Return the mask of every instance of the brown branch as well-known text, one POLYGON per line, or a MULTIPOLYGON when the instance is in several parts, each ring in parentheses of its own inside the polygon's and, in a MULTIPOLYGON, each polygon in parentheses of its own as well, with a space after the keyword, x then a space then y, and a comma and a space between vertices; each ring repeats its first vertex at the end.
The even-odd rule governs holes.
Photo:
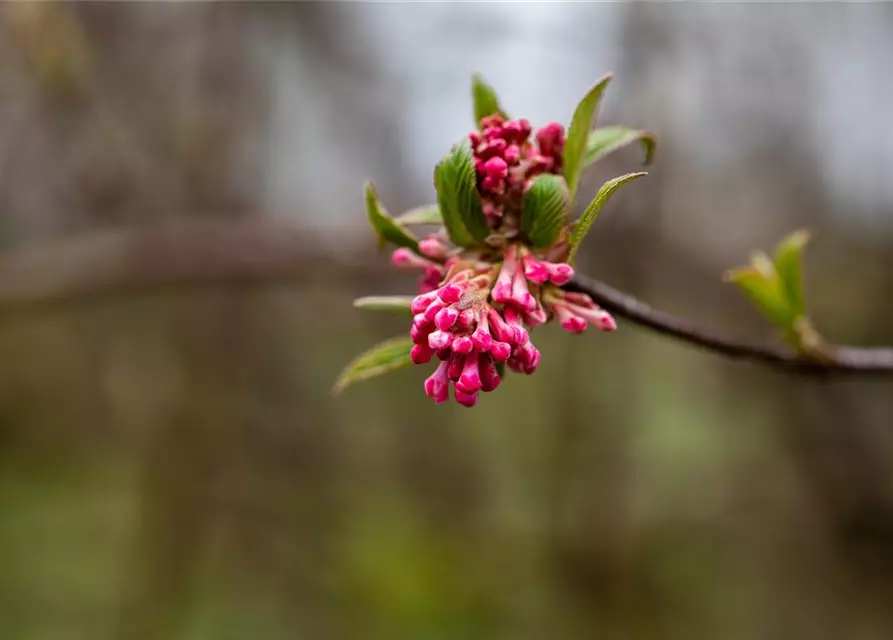
MULTIPOLYGON (((366 264, 343 262, 344 251, 328 252, 298 224, 265 220, 224 221, 211 219, 193 219, 144 228, 97 232, 81 237, 57 240, 13 251, 0 256, 0 317, 15 316, 17 312, 45 311, 71 305, 80 306, 89 301, 200 286, 265 286, 275 284, 324 284, 336 260, 355 277, 373 278, 384 275, 366 264)), ((622 318, 693 345, 734 358, 747 359, 804 373, 893 373, 893 348, 837 347, 830 351, 828 362, 819 362, 782 347, 751 344, 701 327, 651 308, 646 304, 599 281, 579 275, 567 288, 587 293, 604 308, 622 318)))
POLYGON ((733 358, 750 360, 799 372, 816 374, 829 373, 872 374, 893 373, 893 348, 832 347, 823 361, 818 361, 786 348, 778 346, 748 343, 724 334, 698 326, 688 321, 652 308, 643 302, 603 283, 578 274, 566 288, 588 294, 596 303, 615 315, 660 333, 708 350, 733 358))

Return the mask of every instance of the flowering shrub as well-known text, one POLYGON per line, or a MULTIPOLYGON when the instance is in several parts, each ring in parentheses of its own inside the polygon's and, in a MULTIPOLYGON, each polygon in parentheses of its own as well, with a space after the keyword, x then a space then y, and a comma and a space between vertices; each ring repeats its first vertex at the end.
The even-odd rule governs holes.
POLYGON ((506 368, 527 375, 534 374, 542 356, 531 339, 531 330, 555 319, 569 332, 581 333, 591 326, 606 332, 617 329, 613 318, 584 294, 562 289, 574 278, 573 261, 579 244, 604 203, 622 184, 646 174, 632 173, 607 182, 575 223, 568 221, 582 168, 609 153, 636 140, 643 145, 649 163, 656 143, 650 133, 618 127, 592 129, 597 106, 611 75, 598 82, 578 105, 568 129, 554 121, 534 131, 527 119, 509 119, 492 90, 479 76, 474 79, 473 92, 477 128, 460 141, 436 167, 434 177, 438 205, 415 210, 397 218, 389 217, 370 183, 366 187, 366 205, 370 223, 383 242, 399 245, 390 256, 394 267, 421 271, 416 297, 360 298, 357 307, 408 312, 412 317, 408 338, 390 340, 361 355, 347 367, 334 388, 339 391, 351 383, 412 363, 440 362, 425 381, 424 392, 438 404, 448 400, 452 391, 457 402, 469 408, 477 403, 480 392, 491 392, 499 386, 506 368), (415 224, 436 224, 439 230, 419 238, 408 229, 415 224))

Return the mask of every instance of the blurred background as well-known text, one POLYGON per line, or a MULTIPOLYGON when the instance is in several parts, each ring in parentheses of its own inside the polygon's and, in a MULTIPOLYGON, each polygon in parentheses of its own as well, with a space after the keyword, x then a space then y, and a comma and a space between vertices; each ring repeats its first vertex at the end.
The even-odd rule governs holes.
MULTIPOLYGON (((622 190, 603 212, 581 252, 580 269, 667 310, 754 340, 775 340, 770 328, 720 275, 800 226, 812 229, 807 288, 814 320, 831 341, 863 345, 893 343, 893 74, 893 4, 425 4, 34 4, 0 6, 0 637, 5 640, 154 639, 415 639, 891 638, 893 627, 893 380, 804 378, 722 359, 621 322, 614 335, 568 335, 551 326, 536 331, 543 362, 535 377, 513 376, 471 412, 453 404, 436 407, 422 394, 422 368, 411 368, 350 389, 336 400, 327 393, 340 368, 362 348, 407 330, 404 319, 354 310, 354 296, 412 292, 416 274, 391 271, 365 221, 360 188, 371 177, 392 213, 433 201, 433 164, 472 126, 469 79, 478 70, 496 87, 508 111, 537 123, 568 121, 578 99, 605 71, 615 72, 599 122, 654 130, 661 140, 650 176, 622 190), (243 278, 286 256, 287 278, 243 278), (236 265, 231 278, 207 274, 236 265)), ((637 169, 642 156, 632 147, 609 157, 586 175, 579 200, 587 202, 604 179, 637 169)))

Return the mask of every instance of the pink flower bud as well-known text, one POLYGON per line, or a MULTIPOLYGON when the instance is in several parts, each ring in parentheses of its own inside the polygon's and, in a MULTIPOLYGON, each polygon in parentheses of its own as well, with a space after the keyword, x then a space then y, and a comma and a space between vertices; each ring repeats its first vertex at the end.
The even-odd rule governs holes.
POLYGON ((536 308, 537 304, 536 300, 529 291, 526 279, 519 269, 514 275, 511 300, 517 305, 523 309, 528 311, 532 311, 536 308))
POLYGON ((415 254, 409 248, 402 247, 395 250, 391 256, 391 261, 392 265, 398 268, 421 268, 436 267, 437 265, 415 254))
POLYGON ((598 307, 592 308, 586 308, 574 305, 568 305, 572 311, 582 317, 591 324, 602 331, 612 331, 616 330, 616 323, 613 318, 609 313, 598 307))
POLYGON ((429 344, 429 336, 433 328, 425 328, 414 324, 410 330, 410 337, 415 344, 429 344))
POLYGON ((556 264, 552 264, 550 271, 550 280, 556 285, 561 286, 570 282, 573 278, 575 273, 573 268, 569 265, 564 263, 560 263, 556 264))
POLYGON ((515 344, 516 335, 513 327, 508 325, 495 309, 490 308, 488 315, 490 327, 493 334, 499 341, 511 344, 515 344))
POLYGON ((524 314, 523 318, 526 325, 532 327, 540 326, 546 323, 548 319, 548 315, 544 309, 539 305, 535 310, 524 314))
POLYGON ((513 343, 518 346, 522 346, 528 342, 529 338, 528 332, 523 326, 521 318, 515 310, 509 307, 507 307, 504 312, 506 324, 512 329, 514 335, 514 339, 513 343))
POLYGON ((455 391, 456 400, 459 404, 469 408, 475 406, 478 400, 478 392, 470 393, 466 393, 462 391, 457 388, 455 391))
POLYGON ((474 349, 474 344, 471 338, 464 336, 453 339, 451 347, 452 351, 459 354, 470 354, 474 349))
POLYGON ((471 131, 468 135, 471 145, 473 149, 477 147, 481 144, 482 140, 481 134, 476 131, 471 131))
POLYGON ((503 156, 506 162, 510 165, 516 164, 520 160, 521 154, 520 150, 518 146, 514 144, 507 146, 504 152, 503 156))
POLYGON ((454 307, 447 307, 440 310, 435 317, 435 323, 438 329, 445 331, 452 327, 458 319, 459 313, 454 307))
POLYGON ((486 392, 490 392, 496 389, 499 385, 501 381, 500 377, 492 358, 487 357, 481 368, 482 391, 486 392))
POLYGON ((500 194, 504 192, 503 184, 502 183, 502 179, 489 175, 482 180, 481 185, 482 190, 486 192, 490 192, 491 194, 496 193, 500 194))
POLYGON ((489 351, 492 344, 492 335, 490 335, 488 318, 486 313, 482 313, 478 323, 477 327, 471 336, 471 339, 475 349, 482 352, 486 352, 489 351))
POLYGON ((445 348, 436 352, 436 357, 442 361, 448 360, 452 356, 451 352, 449 348, 445 348))
POLYGON ((473 393, 481 389, 483 385, 480 376, 479 365, 479 356, 476 352, 466 356, 461 375, 455 385, 457 389, 467 393, 473 393))
POLYGON ((425 311, 437 296, 436 292, 431 292, 416 296, 412 301, 410 309, 413 314, 419 314, 425 311))
POLYGON ((428 337, 428 345, 432 350, 437 351, 447 348, 451 345, 452 339, 452 334, 441 330, 438 330, 431 333, 428 337))
POLYGON ((447 370, 447 374, 449 379, 455 382, 461 377, 463 371, 466 357, 462 355, 454 354, 450 358, 447 370))
POLYGON ((485 141, 489 141, 495 139, 500 138, 502 134, 502 127, 498 126, 489 126, 483 129, 483 137, 485 141))
POLYGON ((456 325, 458 329, 465 330, 472 326, 475 320, 475 314, 474 310, 470 309, 466 309, 460 313, 456 325))
POLYGON ((439 290, 438 297, 446 304, 452 304, 459 301, 464 290, 464 288, 457 284, 451 283, 446 285, 439 290))
POLYGON ((524 256, 525 277, 530 280, 539 284, 546 283, 550 278, 550 271, 545 262, 539 260, 531 255, 524 256))
POLYGON ((480 123, 482 128, 485 129, 491 127, 501 128, 504 121, 504 119, 499 113, 495 113, 481 119, 480 123))
POLYGON ((537 131, 536 136, 536 140, 541 152, 545 156, 554 156, 558 154, 562 151, 564 142, 564 128, 560 123, 552 122, 537 131))
POLYGON ((491 293, 492 298, 496 301, 502 303, 509 303, 512 299, 512 290, 515 273, 517 272, 517 264, 514 246, 510 246, 506 251, 504 255, 504 259, 494 287, 491 293))
POLYGON ((430 362, 434 355, 434 351, 427 345, 421 344, 415 344, 410 351, 411 360, 416 364, 422 364, 430 362))
MULTIPOLYGON (((502 155, 507 145, 506 140, 499 138, 495 138, 486 142, 477 152, 477 157, 485 161, 490 158, 497 157, 502 155)), ((487 173, 483 168, 483 162, 480 169, 482 173, 487 173)))
POLYGON ((494 341, 491 346, 490 352, 493 358, 497 362, 504 362, 509 359, 512 349, 511 345, 508 342, 494 341))
POLYGON ((582 317, 573 313, 566 304, 555 304, 553 308, 557 316, 561 322, 561 326, 566 330, 573 333, 580 333, 584 331, 588 325, 586 320, 582 317))
POLYGON ((503 180, 507 175, 507 163, 500 157, 492 157, 484 163, 482 172, 488 177, 497 180, 503 180))
POLYGON ((580 307, 593 309, 597 307, 588 295, 577 292, 562 292, 562 297, 568 302, 580 307))
POLYGON ((449 399, 449 381, 447 375, 447 363, 443 362, 438 367, 436 371, 424 382, 425 394, 434 399, 437 404, 441 404, 449 399))
POLYGON ((432 236, 428 236, 420 241, 418 246, 421 253, 431 258, 441 260, 445 258, 448 252, 448 248, 439 238, 432 236))
POLYGON ((517 358, 521 366, 524 373, 528 375, 534 373, 540 361, 541 355, 540 353, 533 344, 529 342, 518 349, 517 358))
POLYGON ((446 305, 438 301, 431 304, 425 311, 423 315, 426 320, 431 323, 434 323, 437 315, 440 311, 446 307, 446 305))

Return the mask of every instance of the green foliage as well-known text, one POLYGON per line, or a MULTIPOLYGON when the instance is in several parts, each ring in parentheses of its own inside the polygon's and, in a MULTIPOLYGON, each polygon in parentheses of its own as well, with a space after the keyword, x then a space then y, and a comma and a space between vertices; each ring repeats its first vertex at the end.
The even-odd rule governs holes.
POLYGON ((567 260, 568 264, 573 264, 580 245, 583 239, 603 206, 619 187, 626 183, 646 175, 645 171, 623 175, 605 182, 589 205, 574 226, 570 239, 570 252, 567 260))
POLYGON ((411 338, 404 336, 399 336, 380 343, 356 357, 345 367, 339 376, 332 390, 332 394, 338 394, 351 385, 395 370, 411 364, 410 351, 413 345, 411 338))
POLYGON ((576 108, 568 131, 563 154, 563 166, 564 174, 572 201, 575 195, 583 165, 584 156, 587 150, 587 146, 590 130, 594 125, 596 112, 602 96, 607 86, 612 78, 612 74, 608 74, 592 87, 576 108))
POLYGON ((408 230, 390 216, 378 198, 375 188, 371 181, 367 181, 365 185, 365 202, 367 214, 370 224, 379 237, 381 246, 388 242, 401 247, 408 247, 418 252, 418 239, 408 230))
POLYGON ((354 307, 368 310, 395 313, 403 315, 412 316, 410 308, 414 296, 367 296, 359 298, 354 301, 354 307))
POLYGON ((595 129, 589 133, 583 163, 584 167, 589 166, 613 152, 635 142, 639 142, 644 152, 643 165, 649 165, 652 161, 656 150, 657 140, 655 135, 646 131, 631 129, 620 126, 614 126, 595 129))
POLYGON ((781 329, 784 336, 799 349, 812 350, 821 344, 821 339, 812 327, 807 317, 803 283, 803 250, 809 238, 808 232, 801 230, 789 235, 777 245, 774 261, 760 251, 751 257, 751 265, 731 270, 725 274, 725 279, 737 285, 748 299, 774 324, 781 329))
POLYGON ((774 260, 775 268, 785 288, 793 310, 799 317, 806 314, 805 300, 803 282, 803 251, 809 240, 809 232, 805 230, 800 230, 791 234, 781 241, 776 248, 774 260))
POLYGON ((475 122, 476 126, 480 127, 480 123, 483 118, 498 113, 504 118, 508 119, 507 115, 500 105, 499 101, 494 89, 486 82, 480 74, 474 74, 472 82, 472 91, 475 122))
POLYGON ((530 187, 523 197, 522 206, 521 228, 533 247, 541 248, 552 246, 562 229, 566 224, 571 205, 569 191, 563 177, 552 174, 541 174, 534 179, 530 187))
POLYGON ((482 210, 481 199, 476 187, 476 176, 470 143, 467 139, 455 146, 452 150, 435 168, 435 186, 437 191, 438 205, 442 215, 444 224, 453 243, 459 246, 470 246, 476 242, 483 242, 490 234, 490 229, 482 210))
POLYGON ((443 217, 437 205, 432 204, 412 209, 395 218, 395 222, 402 225, 443 225, 443 217))

